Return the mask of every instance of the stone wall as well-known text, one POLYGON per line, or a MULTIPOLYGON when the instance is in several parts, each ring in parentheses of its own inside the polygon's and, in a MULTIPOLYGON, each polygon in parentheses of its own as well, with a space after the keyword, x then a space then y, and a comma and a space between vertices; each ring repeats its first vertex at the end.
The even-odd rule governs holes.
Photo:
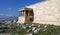
POLYGON ((25 16, 20 16, 19 18, 18 16, 18 20, 17 23, 24 23, 25 21, 25 16))
POLYGON ((25 6, 28 8, 32 8, 34 12, 34 23, 38 23, 47 24, 51 24, 60 25, 60 0, 47 0, 45 1, 34 4, 33 4, 29 6, 25 6))

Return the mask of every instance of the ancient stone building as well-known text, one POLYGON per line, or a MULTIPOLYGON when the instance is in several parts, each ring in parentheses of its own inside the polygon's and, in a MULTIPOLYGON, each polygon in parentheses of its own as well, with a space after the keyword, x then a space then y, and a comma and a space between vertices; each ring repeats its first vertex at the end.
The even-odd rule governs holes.
POLYGON ((37 4, 34 4, 27 6, 26 7, 19 10, 19 15, 21 14, 25 14, 23 16, 19 16, 18 19, 18 20, 17 24, 18 23, 31 22, 35 23, 46 24, 51 24, 60 25, 60 0, 44 0, 46 1, 35 3, 37 4))

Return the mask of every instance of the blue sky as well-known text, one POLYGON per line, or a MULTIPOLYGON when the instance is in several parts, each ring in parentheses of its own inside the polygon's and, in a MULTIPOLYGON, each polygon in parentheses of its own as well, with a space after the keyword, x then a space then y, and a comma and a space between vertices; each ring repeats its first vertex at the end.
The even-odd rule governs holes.
POLYGON ((44 0, 0 0, 0 15, 4 15, 11 16, 18 16, 18 9, 24 7, 28 5, 35 4, 35 3, 43 1, 44 0))

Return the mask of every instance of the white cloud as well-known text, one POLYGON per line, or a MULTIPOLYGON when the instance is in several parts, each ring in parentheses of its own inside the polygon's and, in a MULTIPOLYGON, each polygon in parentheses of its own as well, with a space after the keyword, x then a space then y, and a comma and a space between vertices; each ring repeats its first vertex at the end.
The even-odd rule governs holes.
POLYGON ((0 17, 13 17, 17 15, 11 14, 0 14, 0 17))
POLYGON ((5 16, 3 15, 8 16, 13 16, 13 14, 0 14, 0 16, 5 16))
POLYGON ((6 16, 14 16, 16 15, 10 14, 6 14, 6 16))
POLYGON ((5 14, 0 14, 0 16, 3 16, 5 14))
POLYGON ((7 8, 7 10, 12 10, 12 8, 7 8))

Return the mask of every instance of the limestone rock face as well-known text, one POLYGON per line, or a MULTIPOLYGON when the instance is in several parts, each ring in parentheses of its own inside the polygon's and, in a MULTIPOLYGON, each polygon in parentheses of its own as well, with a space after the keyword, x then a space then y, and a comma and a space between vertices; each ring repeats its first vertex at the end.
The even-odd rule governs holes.
MULTIPOLYGON (((51 24, 60 25, 60 0, 48 0, 41 2, 27 6, 25 7, 30 8, 32 8, 34 12, 34 19, 33 23, 38 23, 47 24, 51 24)), ((20 18, 19 17, 19 19, 20 19, 20 18)))
POLYGON ((19 17, 18 18, 18 22, 16 23, 24 23, 25 21, 25 17, 23 16, 19 17))
POLYGON ((41 2, 28 6, 25 7, 29 8, 32 8, 34 12, 34 23, 38 23, 49 24, 55 24, 56 26, 57 23, 60 24, 60 6, 59 8, 60 4, 60 0, 48 0, 41 2))

